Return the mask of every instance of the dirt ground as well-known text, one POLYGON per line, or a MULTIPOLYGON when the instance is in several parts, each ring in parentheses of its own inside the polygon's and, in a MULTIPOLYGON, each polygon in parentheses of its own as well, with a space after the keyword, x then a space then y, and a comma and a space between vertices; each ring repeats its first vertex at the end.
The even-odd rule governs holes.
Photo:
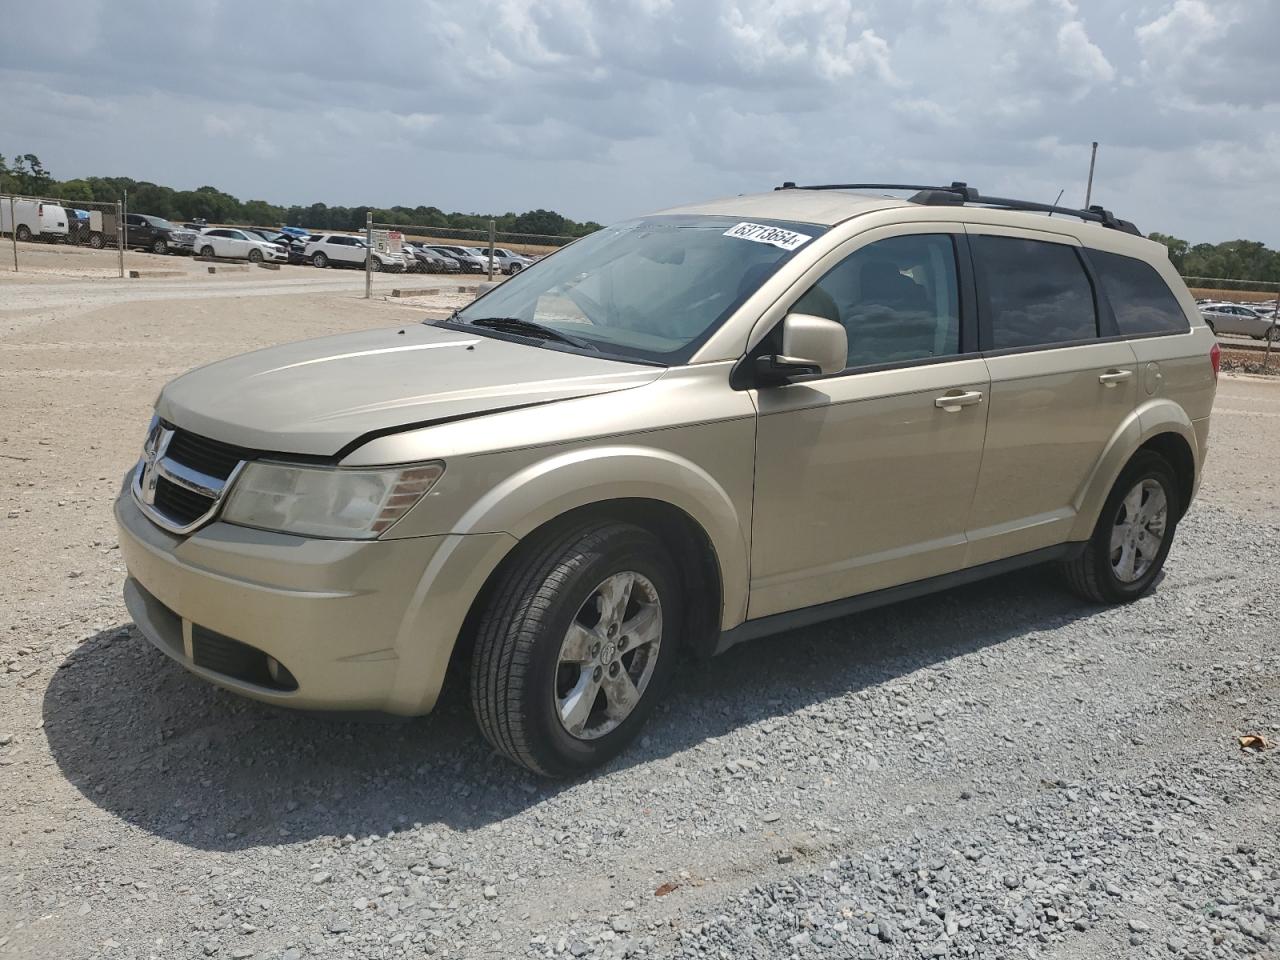
MULTIPOLYGON (((467 294, 447 294, 409 305, 363 297, 363 274, 304 268, 205 275, 189 261, 130 253, 138 269, 180 269, 182 276, 120 281, 89 251, 43 250, 32 256, 44 273, 0 274, 0 673, 0 955, 35 957, 252 956, 266 921, 233 910, 248 952, 212 949, 223 890, 253 880, 267 901, 318 897, 330 850, 347 831, 388 832, 323 795, 322 783, 299 786, 297 796, 324 812, 292 838, 282 809, 247 806, 235 791, 276 778, 266 759, 295 771, 333 746, 340 766, 369 778, 369 788, 351 786, 365 812, 375 810, 396 779, 394 751, 360 744, 384 739, 348 725, 303 729, 192 680, 130 632, 119 590, 124 576, 109 508, 126 470, 135 462, 157 390, 189 367, 258 347, 333 333, 416 321, 465 302, 467 294), (197 838, 188 813, 200 809, 219 833, 197 838), (122 671, 82 674, 88 652, 122 671), (253 736, 254 753, 236 756, 236 738, 253 736), (290 736, 306 754, 280 757, 290 736), (179 808, 204 788, 221 792, 179 808), (175 798, 175 775, 194 791, 175 798), (252 832, 270 827, 272 846, 252 832), (186 702, 202 719, 188 724, 186 702)), ((432 829, 470 857, 499 859, 504 825, 583 818, 640 795, 644 753, 615 778, 545 792, 488 758, 456 703, 443 731, 468 745, 435 761, 433 776, 459 810, 493 804, 482 830, 461 813, 432 829)), ((1274 475, 1280 463, 1280 382, 1224 375, 1217 392, 1210 457, 1199 498, 1210 516, 1256 528, 1273 543, 1280 515, 1274 475)), ((664 782, 686 757, 695 775, 737 737, 760 736, 740 716, 767 701, 783 726, 794 686, 837 684, 840 670, 869 670, 868 689, 891 683, 874 660, 843 663, 840 652, 815 654, 813 677, 755 652, 730 662, 727 677, 697 679, 707 711, 686 730, 666 719, 654 735, 664 782), (777 671, 787 686, 770 687, 767 674, 777 671), (717 685, 741 699, 718 701, 717 685)), ((673 881, 692 840, 677 838, 655 817, 651 827, 635 825, 616 877, 578 890, 584 915, 608 912, 596 902, 632 876, 663 868, 673 881)), ((702 903, 793 868, 746 859, 731 821, 720 848, 700 847, 702 903)), ((876 800, 861 800, 859 836, 893 832, 890 822, 913 795, 910 780, 876 800)), ((952 604, 924 608, 922 630, 953 620, 952 604)), ((261 957, 293 956, 282 945, 313 934, 281 931, 261 957)), ((798 804, 837 803, 838 782, 799 797, 798 804)), ((1136 685, 1112 691, 1138 714, 1148 694, 1136 685)), ((763 795, 782 804, 795 790, 762 784, 763 795)), ((1024 641, 1016 638, 981 655, 993 662, 1024 641)), ((516 915, 544 919, 531 892, 516 915)), ((1026 634, 1052 644, 1056 625, 1048 622, 1026 634)), ((1009 720, 1007 740, 1042 737, 1009 720)), ((982 616, 1006 609, 993 587, 982 616)), ((1087 643, 1103 643, 1122 623, 1088 634, 1087 643)), ((1184 724, 1182 695, 1169 694, 1169 709, 1184 724)), ((1017 775, 991 768, 991 783, 1019 781, 1017 775)), ((376 276, 379 295, 406 280, 376 276)), ((1054 600, 1063 623, 1077 611, 1054 600)), ((316 937, 341 936, 332 921, 316 937)), ((377 870, 369 867, 367 887, 378 888, 377 870)), ((1014 600, 1032 589, 1019 579, 1014 600)), ((434 285, 438 278, 414 278, 414 285, 434 285)), ((346 956, 372 956, 348 945, 346 956)), ((710 794, 695 809, 715 808, 710 794)), ((410 830, 403 816, 389 828, 410 830)))

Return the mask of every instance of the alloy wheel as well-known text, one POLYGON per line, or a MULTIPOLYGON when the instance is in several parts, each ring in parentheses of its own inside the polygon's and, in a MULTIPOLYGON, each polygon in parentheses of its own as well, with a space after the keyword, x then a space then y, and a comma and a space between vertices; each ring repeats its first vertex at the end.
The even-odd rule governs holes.
POLYGON ((1121 582, 1132 583, 1141 579, 1149 570, 1159 554, 1166 532, 1168 516, 1168 504, 1164 489, 1158 481, 1148 478, 1136 484, 1123 499, 1117 514, 1110 541, 1110 559, 1114 573, 1121 582))
POLYGON ((643 696, 654 674, 662 637, 662 606, 653 582, 635 571, 613 574, 596 587, 580 607, 561 644, 556 673, 554 695, 560 722, 571 736, 584 740, 595 740, 613 731, 629 717, 643 696))

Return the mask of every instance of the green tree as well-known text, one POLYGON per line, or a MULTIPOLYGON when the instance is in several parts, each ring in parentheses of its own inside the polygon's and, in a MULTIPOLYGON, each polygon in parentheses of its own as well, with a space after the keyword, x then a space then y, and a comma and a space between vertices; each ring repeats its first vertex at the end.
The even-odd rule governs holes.
POLYGON ((1153 232, 1148 235, 1151 240, 1161 243, 1167 247, 1170 260, 1176 268, 1181 272, 1184 266, 1186 256, 1190 248, 1189 244, 1184 240, 1169 235, 1153 232))

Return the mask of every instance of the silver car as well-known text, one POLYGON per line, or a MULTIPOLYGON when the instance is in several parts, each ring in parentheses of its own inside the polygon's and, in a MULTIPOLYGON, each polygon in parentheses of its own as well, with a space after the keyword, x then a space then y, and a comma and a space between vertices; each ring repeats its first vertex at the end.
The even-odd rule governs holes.
POLYGON ((1209 303, 1200 305, 1200 312, 1211 329, 1217 334, 1230 334, 1246 336, 1256 339, 1266 339, 1275 342, 1280 341, 1280 325, 1274 312, 1270 311, 1264 312, 1254 308, 1242 305, 1229 303, 1209 303))

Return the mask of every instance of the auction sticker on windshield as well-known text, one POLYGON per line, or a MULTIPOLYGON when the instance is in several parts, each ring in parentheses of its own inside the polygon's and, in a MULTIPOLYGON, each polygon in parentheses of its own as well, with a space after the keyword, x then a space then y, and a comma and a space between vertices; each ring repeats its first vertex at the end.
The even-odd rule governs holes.
POLYGON ((726 231, 724 235, 751 241, 773 245, 788 251, 794 251, 812 238, 806 235, 780 228, 751 222, 740 222, 726 231))

